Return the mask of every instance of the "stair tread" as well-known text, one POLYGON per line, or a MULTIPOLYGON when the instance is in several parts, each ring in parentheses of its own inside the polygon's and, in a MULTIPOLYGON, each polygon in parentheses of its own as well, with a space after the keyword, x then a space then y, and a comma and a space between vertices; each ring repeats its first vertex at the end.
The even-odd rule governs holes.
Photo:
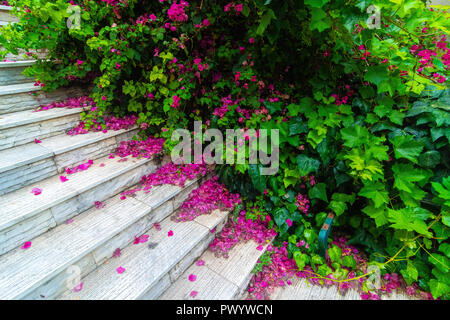
POLYGON ((0 68, 5 68, 20 67, 24 67, 33 65, 36 61, 37 60, 17 60, 15 61, 0 61, 0 68))
POLYGON ((112 159, 105 157, 95 160, 93 165, 87 170, 70 175, 66 175, 69 180, 63 183, 59 180, 59 175, 40 181, 28 186, 9 193, 0 197, 0 206, 2 210, 0 217, 0 229, 6 228, 49 208, 97 186, 110 180, 151 160, 145 158, 139 159, 129 156, 128 161, 122 162, 118 162, 118 158, 112 159), (35 187, 40 188, 43 192, 36 196, 30 192, 35 187), (105 166, 101 167, 102 162, 105 166))
POLYGON ((229 255, 228 259, 215 257, 213 252, 208 250, 199 258, 205 262, 205 266, 198 266, 194 263, 178 280, 174 282, 171 286, 159 299, 164 300, 184 300, 188 299, 203 300, 225 300, 236 299, 239 292, 247 287, 253 269, 261 255, 265 252, 268 244, 264 245, 262 250, 257 250, 258 245, 255 241, 251 240, 247 242, 241 242, 229 251, 229 255), (187 279, 191 273, 197 276, 197 280, 193 283, 187 279), (197 296, 190 297, 191 291, 197 291, 197 296))
POLYGON ((0 96, 3 95, 15 94, 29 92, 37 91, 41 90, 41 86, 35 86, 34 83, 23 83, 21 84, 17 84, 4 86, 0 86, 0 96))
POLYGON ((0 151, 0 159, 4 160, 0 164, 0 173, 50 157, 54 155, 58 155, 70 151, 80 148, 84 146, 122 134, 134 130, 132 127, 131 129, 111 130, 105 133, 101 132, 90 132, 86 134, 71 136, 64 134, 57 135, 46 139, 43 139, 41 143, 37 144, 34 142, 0 151))
POLYGON ((106 206, 101 209, 92 208, 74 218, 70 224, 63 224, 34 239, 30 248, 26 250, 18 248, 4 255, 0 261, 0 299, 20 298, 47 281, 54 275, 63 270, 97 248, 132 224, 146 215, 161 203, 158 199, 169 199, 180 192, 183 188, 176 186, 166 185, 152 188, 151 193, 156 202, 149 201, 145 203, 128 196, 126 200, 120 200, 120 194, 104 202, 106 206))
POLYGON ((83 108, 54 108, 49 110, 41 111, 37 112, 33 110, 27 110, 23 111, 4 114, 0 114, 0 130, 14 127, 21 126, 33 123, 52 119, 70 115, 80 113, 86 110, 83 108))
POLYGON ((121 257, 113 258, 83 279, 83 288, 81 292, 68 292, 60 298, 65 299, 102 299, 109 300, 116 299, 120 300, 139 299, 151 288, 155 285, 202 240, 210 234, 212 229, 226 219, 228 212, 216 210, 209 217, 207 226, 201 223, 201 218, 189 222, 177 223, 168 218, 161 222, 161 230, 157 231, 153 228, 147 232, 149 239, 147 243, 138 245, 130 245, 121 251, 121 257), (118 274, 116 270, 120 266, 127 270, 122 274, 118 274), (156 247, 152 249, 148 248, 148 243, 158 243, 156 247), (173 237, 168 236, 168 230, 173 230, 173 237))

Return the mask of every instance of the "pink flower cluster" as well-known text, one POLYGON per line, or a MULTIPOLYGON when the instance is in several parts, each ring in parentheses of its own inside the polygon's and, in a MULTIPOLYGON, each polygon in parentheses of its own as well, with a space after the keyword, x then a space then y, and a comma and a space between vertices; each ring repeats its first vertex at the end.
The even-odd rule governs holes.
POLYGON ((201 215, 209 214, 217 209, 221 210, 233 208, 237 204, 241 202, 239 194, 231 194, 223 185, 218 182, 218 177, 214 175, 214 177, 206 181, 198 188, 192 191, 186 201, 182 205, 173 220, 177 222, 183 222, 190 221, 201 215))
POLYGON ((236 4, 233 2, 224 6, 224 11, 226 12, 230 12, 233 7, 234 9, 237 15, 238 15, 242 12, 243 8, 243 4, 236 4))
POLYGON ((228 221, 221 232, 210 244, 210 250, 218 257, 228 258, 228 253, 235 245, 241 241, 246 241, 253 240, 261 245, 274 238, 278 234, 272 229, 267 229, 268 221, 246 219, 246 211, 241 211, 238 218, 233 218, 228 221))
POLYGON ((171 162, 170 162, 159 168, 153 173, 147 176, 143 176, 141 180, 142 185, 144 190, 148 191, 154 186, 169 184, 184 187, 186 181, 195 179, 197 177, 206 175, 209 171, 205 164, 189 164, 177 165, 171 162))
POLYGON ((74 128, 68 131, 67 134, 73 136, 80 134, 86 134, 90 132, 101 132, 105 133, 110 130, 117 131, 123 129, 129 129, 136 125, 137 120, 137 116, 131 115, 133 116, 128 116, 121 118, 117 118, 113 116, 105 116, 104 120, 106 128, 104 130, 100 124, 95 119, 93 120, 94 124, 90 129, 86 129, 86 123, 82 121, 74 128))
POLYGON ((294 260, 288 258, 287 242, 284 242, 281 248, 268 246, 267 251, 271 253, 271 261, 269 265, 264 265, 261 271, 254 275, 251 280, 248 289, 248 299, 253 300, 268 300, 276 287, 283 287, 287 284, 290 285, 292 280, 288 280, 294 276, 298 268, 294 260))
POLYGON ((41 111, 48 110, 56 108, 69 108, 67 109, 80 108, 93 107, 96 105, 95 104, 91 98, 87 96, 83 96, 81 97, 73 98, 69 98, 63 101, 59 102, 53 102, 50 104, 45 105, 41 105, 34 111, 41 111))
POLYGON ((143 141, 132 140, 126 141, 121 141, 120 146, 116 149, 115 154, 123 158, 132 155, 133 158, 139 157, 150 158, 154 155, 162 151, 165 140, 161 138, 157 139, 150 136, 147 140, 143 141))
POLYGON ((349 85, 345 85, 345 92, 341 95, 335 93, 331 95, 331 96, 335 98, 335 104, 338 106, 349 103, 349 99, 354 95, 354 92, 349 85))
POLYGON ((177 3, 177 0, 175 0, 172 4, 168 11, 168 15, 170 20, 174 21, 183 22, 188 20, 188 16, 185 12, 185 8, 189 6, 189 4, 187 1, 181 0, 180 3, 177 3))
POLYGON ((307 196, 300 193, 296 196, 296 205, 299 211, 300 211, 307 215, 310 207, 310 202, 307 196))

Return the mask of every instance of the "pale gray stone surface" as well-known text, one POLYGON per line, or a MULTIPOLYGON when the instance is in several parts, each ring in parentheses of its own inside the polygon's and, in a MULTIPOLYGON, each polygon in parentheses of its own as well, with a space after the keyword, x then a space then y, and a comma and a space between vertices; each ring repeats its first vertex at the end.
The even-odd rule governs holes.
MULTIPOLYGON (((0 129, 2 130, 10 128, 19 127, 30 124, 35 123, 39 123, 45 121, 59 118, 74 115, 78 115, 82 112, 87 110, 87 108, 55 108, 47 110, 39 111, 31 110, 27 110, 19 112, 15 112, 7 114, 0 114, 0 129)), ((80 119, 79 115, 77 119, 80 119)))
MULTIPOLYGON (((129 161, 120 163, 115 159, 105 159, 95 162, 88 170, 68 176, 69 181, 62 183, 57 175, 36 184, 7 194, 0 198, 0 205, 3 209, 3 213, 0 217, 0 230, 4 230, 32 217, 40 214, 49 208, 58 224, 93 206, 95 201, 101 201, 137 183, 142 175, 155 169, 155 165, 149 159, 130 159, 129 161), (35 196, 30 192, 35 187, 41 188, 42 194, 35 196), (100 168, 101 163, 106 165, 100 168)), ((0 242, 0 254, 11 249, 11 242, 7 246, 0 242)), ((28 236, 24 233, 24 241, 29 240, 28 236)))
MULTIPOLYGON (((77 293, 67 292, 60 298, 65 299, 77 299, 128 300, 153 297, 162 290, 163 284, 168 285, 167 280, 163 280, 171 270, 197 246, 211 234, 209 229, 193 221, 182 223, 174 223, 168 216, 161 224, 161 232, 153 228, 146 233, 150 236, 148 242, 137 245, 132 244, 125 248, 119 258, 113 258, 83 279, 84 287, 82 291, 77 293), (116 269, 121 266, 127 270, 122 274, 118 274, 116 269), (168 237, 168 230, 173 230, 173 237, 168 237), (158 246, 149 248, 152 243, 158 246)), ((228 213, 222 212, 217 215, 217 224, 226 219, 228 213)))
POLYGON ((9 21, 18 21, 18 18, 11 13, 12 11, 12 7, 1 5, 0 8, 0 21, 6 22, 9 21))
POLYGON ((4 172, 0 173, 0 196, 14 191, 27 186, 41 180, 48 178, 57 174, 56 167, 52 159, 47 158, 47 159, 42 160, 29 164, 4 172))
POLYGON ((34 143, 34 138, 43 141, 47 138, 57 135, 64 134, 67 130, 72 128, 78 124, 80 120, 79 114, 71 114, 63 117, 29 124, 0 130, 0 150, 22 145, 28 143, 34 143))
POLYGON ((104 202, 106 207, 100 209, 92 208, 73 219, 71 223, 64 223, 32 240, 32 247, 27 250, 16 249, 4 254, 0 260, 0 299, 25 298, 39 299, 41 294, 45 297, 52 298, 67 290, 68 274, 64 274, 66 269, 72 265, 81 265, 81 276, 85 276, 96 268, 92 264, 98 265, 111 257, 116 248, 123 248, 134 240, 135 236, 139 236, 152 227, 154 222, 160 221, 170 215, 173 211, 173 198, 178 192, 167 192, 162 188, 155 188, 150 193, 160 193, 155 198, 164 199, 156 208, 130 197, 124 200, 118 195, 104 202), (86 263, 86 256, 90 257, 86 263))
POLYGON ((82 96, 86 94, 86 89, 78 88, 74 87, 70 88, 60 88, 50 93, 43 92, 39 92, 39 88, 34 86, 33 84, 19 84, 21 85, 3 86, 0 87, 0 114, 15 112, 32 109, 43 104, 48 104, 52 102, 64 100, 70 97, 82 96), (36 95, 30 93, 38 91, 36 95), (17 93, 22 91, 24 93, 17 93))
MULTIPOLYGON (((186 299, 209 300, 221 299, 228 300, 241 298, 240 297, 247 287, 252 275, 251 272, 262 254, 266 249, 269 243, 264 244, 262 250, 257 250, 258 244, 252 240, 247 242, 240 242, 230 251, 227 259, 215 257, 213 253, 208 250, 203 253, 200 258, 194 260, 204 260, 205 266, 198 266, 192 261, 193 264, 180 276, 160 298, 163 300, 181 300, 186 299), (188 278, 190 274, 196 275, 198 279, 194 282, 190 282, 188 278), (197 291, 198 295, 194 298, 190 296, 191 291, 197 291), (216 281, 219 285, 215 285, 216 281)), ((207 217, 207 215, 196 219, 202 218, 207 217)))
POLYGON ((35 80, 31 78, 26 76, 22 74, 25 69, 25 67, 16 66, 18 67, 11 66, 13 67, 4 68, 0 68, 0 86, 4 86, 14 84, 28 83, 35 80))

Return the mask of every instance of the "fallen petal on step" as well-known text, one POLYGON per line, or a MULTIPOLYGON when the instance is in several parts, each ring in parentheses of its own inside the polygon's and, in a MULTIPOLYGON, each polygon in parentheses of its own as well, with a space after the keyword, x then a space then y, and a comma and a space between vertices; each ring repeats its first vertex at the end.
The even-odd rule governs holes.
POLYGON ((38 144, 42 142, 42 141, 35 138, 35 143, 38 144))
POLYGON ((33 188, 31 192, 32 193, 35 195, 38 195, 42 193, 42 190, 38 188, 33 188))
POLYGON ((171 229, 168 233, 169 238, 170 237, 174 235, 172 234, 174 234, 172 230, 171 229))
POLYGON ((192 274, 190 274, 188 278, 188 280, 192 282, 196 281, 197 277, 196 275, 192 274))
POLYGON ((120 267, 116 269, 117 273, 120 274, 124 273, 126 269, 122 267, 120 267))
POLYGON ((64 176, 60 176, 60 181, 64 183, 65 182, 69 180, 68 178, 64 176))
POLYGON ((205 261, 203 260, 198 260, 196 264, 198 266, 204 266, 205 265, 205 261))
POLYGON ((256 248, 258 251, 262 251, 263 250, 263 246, 261 245, 260 245, 256 248))
POLYGON ((83 288, 83 282, 82 282, 73 288, 74 292, 80 292, 83 288))
POLYGON ((116 258, 120 257, 121 253, 121 249, 119 248, 117 248, 114 252, 112 257, 115 258, 116 258))
POLYGON ((23 246, 20 248, 23 250, 25 250, 31 247, 31 242, 29 241, 27 242, 25 242, 23 246))
POLYGON ((198 292, 196 291, 192 291, 190 294, 191 297, 195 298, 197 296, 198 292))

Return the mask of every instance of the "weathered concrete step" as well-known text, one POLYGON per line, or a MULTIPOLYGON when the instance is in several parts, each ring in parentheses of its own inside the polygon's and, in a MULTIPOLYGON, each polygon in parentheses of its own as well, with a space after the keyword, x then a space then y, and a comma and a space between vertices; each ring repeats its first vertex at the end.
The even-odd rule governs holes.
POLYGON ((122 251, 120 257, 110 259, 96 270, 88 275, 83 279, 83 290, 77 293, 70 289, 59 299, 106 300, 122 300, 155 299, 188 268, 190 264, 196 260, 206 248, 217 232, 221 230, 228 216, 228 212, 223 212, 218 210, 209 215, 199 217, 193 221, 181 223, 171 221, 170 216, 161 222, 161 230, 157 231, 153 228, 147 231, 149 238, 147 243, 136 245, 131 244, 122 251), (118 274, 116 269, 122 267, 127 270, 122 274, 118 274), (169 231, 173 231, 173 236, 168 236, 169 231))
POLYGON ((0 115, 0 150, 6 149, 23 145, 34 141, 35 137, 40 140, 64 133, 79 124, 80 118, 80 113, 88 109, 80 108, 75 108, 71 109, 65 108, 56 108, 37 112, 33 110, 28 110, 0 115))
MULTIPOLYGON (((18 54, 11 53, 7 53, 4 59, 8 61, 15 61, 30 60, 34 60, 35 58, 32 54, 28 55, 26 50, 22 49, 18 49, 18 54)), ((35 54, 36 54, 38 59, 44 59, 47 55, 47 50, 42 49, 43 50, 33 50, 29 51, 35 54)), ((6 51, 5 47, 0 47, 0 52, 2 52, 6 51)), ((1 60, 4 62, 6 61, 1 60)))
MULTIPOLYGON (((324 286, 314 285, 301 278, 296 277, 292 279, 292 284, 281 288, 276 288, 270 299, 273 300, 362 300, 361 295, 363 291, 352 288, 345 290, 338 290, 338 285, 324 286)), ((409 296, 401 292, 395 291, 388 295, 383 295, 379 298, 383 300, 416 300, 417 298, 413 296, 409 296)))
POLYGON ((68 289, 77 285, 81 281, 66 271, 75 272, 75 275, 82 277, 94 270, 109 258, 117 248, 123 248, 132 243, 136 236, 140 236, 153 225, 155 221, 160 221, 173 212, 174 208, 180 205, 188 195, 187 191, 197 182, 192 181, 184 189, 180 187, 167 185, 153 188, 149 194, 145 194, 138 198, 129 197, 125 200, 120 200, 120 196, 114 197, 105 202, 105 206, 100 209, 93 208, 76 217, 71 223, 61 225, 33 240, 31 246, 28 250, 16 249, 1 257, 0 262, 0 299, 53 299, 68 289))
POLYGON ((65 175, 69 180, 63 183, 57 175, 0 197, 0 207, 2 211, 0 218, 0 255, 35 237, 40 235, 56 225, 58 225, 92 207, 96 201, 102 201, 138 183, 143 175, 153 172, 157 166, 157 162, 147 159, 130 158, 124 162, 119 162, 118 158, 114 159, 102 158, 96 160, 88 170, 69 175, 65 175), (41 194, 35 195, 31 192, 34 187, 42 190, 41 194))
POLYGON ((95 160, 111 153, 119 146, 121 141, 128 140, 137 133, 137 129, 131 129, 127 130, 109 131, 107 133, 99 132, 91 132, 85 135, 69 136, 64 133, 44 140, 39 144, 31 143, 3 150, 0 151, 0 157, 3 161, 0 164, 0 195, 6 194, 13 191, 36 183, 59 173, 63 173, 65 169, 87 162, 89 160, 95 160))
POLYGON ((25 69, 35 63, 35 60, 21 60, 23 61, 5 62, 0 62, 0 86, 4 86, 8 85, 25 83, 29 83, 34 79, 27 77, 22 74, 25 69))
POLYGON ((34 85, 34 83, 27 83, 25 84, 19 84, 8 86, 0 86, 0 115, 10 113, 33 109, 41 105, 45 105, 57 101, 61 101, 73 97, 86 96, 89 90, 90 89, 78 87, 60 88, 52 92, 48 92, 40 91, 40 87, 34 85))
POLYGON ((19 21, 18 17, 15 16, 11 14, 13 7, 10 6, 0 5, 0 21, 3 22, 13 21, 15 22, 19 21))
POLYGON ((52 108, 54 109, 45 110, 41 111, 29 110, 0 115, 0 130, 3 130, 17 127, 21 127, 30 124, 37 123, 62 117, 80 113, 87 110, 87 108, 52 108))
POLYGON ((245 292, 253 274, 251 272, 266 249, 268 244, 264 245, 262 250, 257 250, 259 245, 251 239, 251 241, 238 243, 229 253, 228 259, 220 258, 215 257, 209 249, 199 258, 205 262, 205 266, 197 266, 195 263, 186 270, 183 275, 166 290, 159 298, 161 300, 233 300, 240 299, 245 292), (197 278, 194 282, 189 281, 189 275, 195 274, 197 278), (198 292, 194 298, 190 294, 194 291, 198 292))

